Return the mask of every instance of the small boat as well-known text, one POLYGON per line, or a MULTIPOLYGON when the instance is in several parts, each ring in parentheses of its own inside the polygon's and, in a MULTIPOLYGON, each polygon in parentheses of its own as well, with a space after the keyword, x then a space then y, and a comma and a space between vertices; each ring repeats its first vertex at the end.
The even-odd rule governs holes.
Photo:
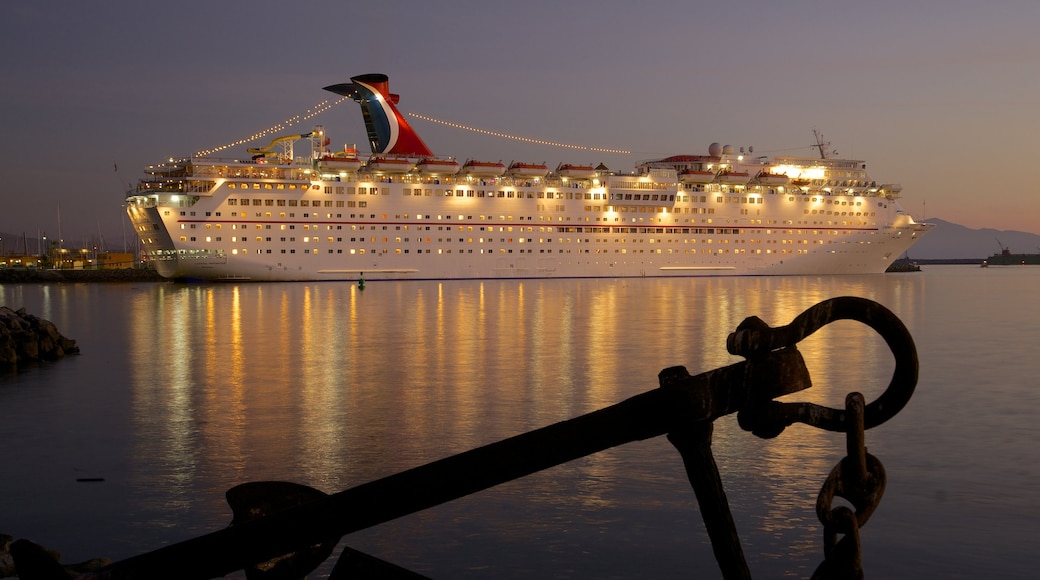
POLYGON ((790 182, 790 178, 785 174, 779 174, 768 171, 761 171, 755 178, 756 182, 763 185, 785 185, 790 182))
POLYGON ((590 179, 596 176, 596 170, 594 166, 590 165, 560 164, 557 168, 556 173, 562 177, 577 179, 590 179))
POLYGON ((425 158, 420 160, 416 167, 420 174, 427 175, 453 175, 458 174, 461 168, 458 162, 452 159, 425 158))
POLYGON ((996 266, 1013 265, 1040 265, 1040 253, 1036 254, 1015 254, 1011 252, 1010 248, 1001 244, 1001 253, 993 255, 983 262, 983 268, 992 265, 996 266))
POLYGON ((545 163, 538 164, 517 162, 513 161, 507 170, 508 174, 515 177, 544 177, 548 174, 549 170, 545 163))
POLYGON ((748 171, 728 171, 724 170, 716 175, 715 180, 718 184, 733 185, 745 185, 750 181, 751 177, 748 171))
POLYGON ((680 182, 690 184, 704 184, 711 183, 716 177, 715 172, 703 170, 683 169, 679 174, 679 178, 680 182))
POLYGON ((491 162, 479 161, 470 159, 465 162, 462 168, 462 172, 468 176, 477 177, 498 177, 504 174, 506 170, 506 166, 501 161, 497 162, 491 162))
POLYGON ((334 171, 356 172, 361 168, 362 164, 361 160, 355 155, 338 155, 327 156, 320 158, 318 162, 319 169, 334 171))
POLYGON ((412 169, 413 165, 412 161, 406 158, 401 158, 381 156, 372 156, 369 160, 366 166, 369 170, 375 173, 394 174, 401 174, 406 173, 412 169))

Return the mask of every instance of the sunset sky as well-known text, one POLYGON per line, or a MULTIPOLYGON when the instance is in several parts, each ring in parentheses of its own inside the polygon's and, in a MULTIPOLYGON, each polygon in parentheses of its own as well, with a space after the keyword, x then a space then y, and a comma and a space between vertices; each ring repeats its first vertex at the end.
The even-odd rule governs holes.
MULTIPOLYGON (((75 243, 100 232, 114 248, 131 232, 121 213, 124 194, 146 165, 239 141, 337 97, 321 89, 363 73, 386 73, 401 110, 495 132, 588 147, 628 149, 628 155, 529 144, 452 128, 416 118, 409 119, 436 154, 497 160, 592 162, 628 170, 639 160, 679 153, 706 153, 711 142, 754 147, 755 154, 811 154, 812 128, 820 130, 842 157, 864 160, 876 181, 903 184, 902 206, 919 218, 937 217, 973 228, 1012 229, 1040 233, 1040 180, 1030 180, 1040 127, 1040 3, 1035 0, 874 0, 870 2, 799 0, 580 2, 531 0, 509 3, 468 1, 272 2, 267 0, 206 2, 0 2, 0 112, 0 232, 57 235, 59 211, 63 238, 75 243)), ((358 106, 349 101, 283 131, 296 134, 323 124, 335 146, 366 141, 358 106)), ((246 157, 244 146, 221 153, 227 157, 246 157)))

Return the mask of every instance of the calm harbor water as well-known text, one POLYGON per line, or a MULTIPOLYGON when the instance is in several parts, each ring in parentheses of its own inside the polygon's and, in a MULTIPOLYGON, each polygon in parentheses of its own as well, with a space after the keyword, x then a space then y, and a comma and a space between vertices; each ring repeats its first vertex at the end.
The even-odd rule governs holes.
MULTIPOLYGON (((117 560, 225 527, 231 518, 223 493, 245 481, 288 480, 334 492, 484 444, 592 411, 655 388, 660 369, 683 364, 694 374, 738 361, 725 350, 725 337, 748 315, 779 326, 818 301, 847 294, 874 299, 894 311, 914 334, 922 373, 914 398, 897 417, 867 433, 867 446, 886 466, 889 486, 878 510, 862 532, 865 568, 869 578, 1027 578, 1040 566, 1034 540, 1040 536, 1040 404, 1038 343, 1040 267, 928 266, 922 273, 836 277, 495 281, 370 283, 362 293, 352 284, 0 284, 0 305, 26 308, 80 343, 82 355, 0 376, 0 458, 0 531, 60 550, 66 563, 103 555, 117 560)), ((347 545, 437 578, 720 577, 680 458, 665 438, 659 438, 614 449, 346 537, 347 545)), ((755 578, 808 577, 822 557, 822 540, 813 502, 827 474, 845 451, 842 436, 797 425, 768 442, 744 433, 730 416, 717 422, 713 448, 755 578)), ((859 323, 840 321, 800 344, 815 386, 791 398, 839 406, 850 389, 874 398, 889 380, 894 362, 883 342, 859 323)))

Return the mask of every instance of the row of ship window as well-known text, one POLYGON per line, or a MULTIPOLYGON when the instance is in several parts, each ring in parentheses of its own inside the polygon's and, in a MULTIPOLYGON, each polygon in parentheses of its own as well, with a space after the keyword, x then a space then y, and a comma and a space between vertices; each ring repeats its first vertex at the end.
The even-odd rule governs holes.
MULTIPOLYGON (((689 201, 690 194, 674 193, 675 184, 668 184, 649 182, 627 182, 612 186, 616 193, 580 191, 521 191, 512 189, 490 190, 462 188, 402 188, 403 196, 447 196, 489 198, 514 198, 587 199, 611 199, 679 201, 689 201), (660 193, 643 193, 643 191, 656 191, 660 193)), ((325 194, 348 195, 390 195, 390 188, 381 186, 337 186, 327 185, 322 188, 316 184, 309 187, 314 190, 322 189, 325 194)), ((270 183, 227 183, 228 189, 259 190, 297 190, 296 184, 270 183)), ((684 191, 703 192, 709 191, 706 185, 682 184, 680 189, 684 191)), ((744 186, 724 186, 717 186, 724 192, 743 190, 744 186)), ((587 189, 574 182, 570 189, 587 189)), ((299 190, 308 190, 308 184, 300 184, 299 190)), ((769 187, 766 192, 774 195, 777 190, 769 187)))
MULTIPOLYGON (((795 248, 720 248, 678 249, 653 248, 649 249, 633 248, 595 249, 575 249, 567 248, 555 250, 556 254, 659 254, 663 255, 690 254, 720 255, 725 254, 807 254, 810 250, 795 248)), ((439 249, 415 249, 414 254, 482 254, 486 255, 536 253, 535 249, 518 249, 508 248, 488 249, 482 248, 468 249, 437 248, 439 249)), ((413 253, 409 248, 397 248, 393 250, 388 248, 367 250, 363 248, 340 249, 327 249, 327 254, 336 254, 363 255, 368 254, 391 255, 399 255, 413 253)), ((301 254, 316 255, 321 252, 316 248, 282 248, 277 253, 284 254, 301 254)), ((251 251, 245 248, 230 249, 231 255, 270 254, 276 253, 271 249, 258 249, 251 251)), ((554 249, 538 249, 537 254, 553 254, 554 249)), ((219 255, 224 250, 217 250, 219 255)))
MULTIPOLYGON (((260 198, 227 198, 227 206, 282 207, 367 207, 367 202, 361 202, 338 200, 323 200, 260 198)), ((584 211, 591 212, 616 211, 621 212, 656 213, 714 213, 713 208, 698 208, 639 206, 610 205, 608 206, 585 206, 584 211)), ((763 204, 763 198, 752 196, 715 196, 715 204, 763 204)), ((800 200, 809 203, 822 203, 845 206, 860 206, 864 203, 860 200, 849 200, 821 197, 805 197, 800 200)), ((707 203, 707 196, 679 196, 687 199, 680 200, 695 203, 707 203)), ((567 206, 559 205, 557 206, 539 206, 539 210, 565 211, 567 206)), ((632 199, 631 195, 620 196, 611 195, 613 201, 624 201, 632 199)), ((787 200, 792 202, 799 198, 791 196, 787 200)), ((878 201, 878 207, 884 207, 884 202, 878 201)), ((647 198, 643 201, 659 201, 647 198)), ((462 194, 464 190, 458 190, 458 194, 462 194)), ((639 200, 639 196, 635 196, 635 200, 639 200)))
MULTIPOLYGON (((606 235, 611 234, 684 234, 688 235, 743 234, 747 231, 743 228, 705 227, 617 227, 595 226, 537 226, 537 233, 582 233, 606 235)), ((441 231, 496 232, 496 226, 425 226, 393 225, 394 231, 411 231, 413 227, 415 232, 428 231, 441 231)), ((535 232, 535 226, 497 226, 497 232, 535 232)), ((355 225, 348 226, 351 231, 377 230, 388 231, 391 225, 355 225)), ((764 229, 766 235, 780 234, 793 235, 796 231, 800 235, 804 234, 801 229, 778 229, 764 229)), ((230 224, 230 230, 249 230, 249 224, 230 224)), ((303 225, 303 231, 321 231, 321 225, 303 225)), ((344 225, 325 225, 325 231, 344 230, 344 225)), ((255 230, 272 229, 271 224, 255 224, 255 230)), ((222 229, 222 224, 214 224, 206 223, 204 229, 222 229)), ((279 230, 296 230, 296 224, 282 225, 279 230)), ((181 229, 197 229, 198 224, 182 224, 181 229)), ((812 233, 819 236, 820 232, 818 228, 812 233)), ((832 234, 837 236, 838 230, 832 230, 832 234)), ((140 231, 145 231, 148 226, 143 226, 140 231)), ((334 241, 329 236, 328 241, 334 241)), ((336 241, 343 241, 341 237, 336 241)), ((258 236, 257 241, 262 241, 258 236)))
MULTIPOLYGON (((708 203, 708 196, 697 196, 683 195, 612 193, 608 198, 606 194, 590 193, 579 195, 540 192, 536 195, 532 193, 526 196, 531 199, 579 200, 596 201, 649 201, 695 203, 708 203)), ((321 200, 270 198, 232 198, 227 198, 227 205, 297 207, 353 207, 355 203, 343 200, 321 200)), ((727 196, 719 195, 714 197, 715 203, 730 203, 763 204, 765 199, 755 196, 727 196)), ((446 197, 485 197, 482 191, 461 190, 437 192, 446 197)), ((506 198, 523 198, 522 192, 510 192, 497 192, 497 197, 506 198)), ((414 196, 424 195, 419 190, 415 190, 414 196)), ((426 190, 426 195, 430 196, 433 190, 426 190)), ((372 195, 377 195, 374 187, 372 195)), ((491 199, 496 196, 486 196, 491 199)))
MULTIPOLYGON (((820 245, 835 243, 834 241, 822 239, 809 240, 804 238, 799 240, 787 239, 772 240, 752 239, 719 239, 710 238, 700 240, 700 246, 726 246, 730 245, 771 246, 820 245)), ((553 244, 553 238, 502 238, 457 238, 458 243, 471 244, 475 242, 479 244, 553 244)), ((618 244, 679 245, 698 245, 698 239, 637 239, 614 238, 613 243, 618 244)), ((411 238, 379 238, 352 237, 348 241, 353 244, 380 243, 411 244, 411 238)), ((611 244, 610 239, 557 238, 558 244, 611 244)), ((651 253, 696 253, 700 250, 660 248, 650 250, 651 253)), ((451 253, 451 248, 420 249, 415 253, 451 253)), ((321 242, 319 236, 302 236, 302 244, 321 242)), ((614 248, 613 253, 644 252, 638 248, 614 248)), ((365 248, 351 247, 346 250, 350 254, 366 254, 365 248)), ((230 243, 249 243, 249 238, 233 236, 230 243)), ((432 238, 416 238, 415 243, 422 244, 434 243, 432 238)), ((297 243, 297 237, 280 237, 279 242, 297 243)), ((197 237, 180 236, 180 242, 198 242, 197 237)), ((454 238, 437 238, 436 243, 440 244, 456 242, 454 238)), ((222 237, 206 236, 204 242, 222 242, 222 237)), ((371 249, 369 253, 391 253, 391 248, 371 249)), ((394 248, 392 253, 405 254, 410 253, 410 248, 394 248)), ((739 229, 728 230, 721 229, 717 233, 743 234, 739 229)), ((318 248, 301 248, 301 253, 320 253, 318 248)), ((297 248, 281 248, 279 253, 296 253, 297 248)), ((273 242, 272 238, 255 237, 256 242, 273 242)), ((513 248, 499 248, 498 253, 513 253, 513 248)), ((272 249, 257 248, 256 253, 273 253, 272 249)), ((327 249, 327 253, 343 253, 343 248, 327 249)), ((825 231, 834 236, 841 234, 847 235, 851 232, 825 231)), ((571 248, 559 248, 556 253, 571 253, 571 248)), ((597 249, 594 253, 612 253, 609 248, 597 249)), ((495 249, 480 249, 479 253, 495 253, 495 249)), ((533 249, 518 249, 519 253, 534 253, 533 249)), ((592 249, 577 249, 577 253, 592 253, 592 249)), ((553 253, 553 249, 542 248, 538 253, 553 253)), ((246 248, 236 249, 231 253, 248 252, 246 248)), ((342 244, 345 238, 339 237, 334 240, 342 244)), ((706 249, 707 253, 720 252, 715 249, 706 249)), ((330 236, 325 240, 332 244, 334 238, 330 236)), ((779 250, 767 249, 766 254, 779 250)))
MULTIPOLYGON (((806 209, 802 211, 806 215, 833 216, 863 218, 871 218, 876 217, 876 212, 856 211, 845 211, 814 209, 806 209)), ((393 219, 438 220, 444 220, 471 221, 475 219, 473 215, 466 216, 417 214, 413 216, 409 214, 396 214, 393 219)), ((853 226, 860 227, 870 225, 865 221, 821 222, 823 221, 804 222, 805 225, 832 227, 846 227, 853 226)), ((680 214, 686 212, 697 215, 715 215, 715 208, 676 208, 675 214, 680 214)), ((612 222, 630 221, 638 224, 645 220, 641 217, 623 218, 618 215, 612 218, 604 217, 594 217, 595 221, 612 222)), ((479 215, 475 218, 482 221, 514 221, 514 216, 497 215, 479 215)), ((362 214, 350 213, 349 219, 388 219, 388 215, 362 214)), ((656 221, 663 222, 667 220, 677 224, 682 220, 650 217, 645 219, 652 223, 656 221)), ((327 219, 343 219, 344 213, 328 213, 323 216, 327 219)), ((766 225, 786 223, 790 225, 795 225, 792 220, 781 221, 777 220, 768 220, 766 225)), ((228 212, 230 217, 250 217, 248 212, 228 212)), ((763 225, 763 220, 750 217, 746 221, 751 225, 763 225)), ((214 228, 221 229, 224 225, 220 223, 205 223, 206 229, 214 228)), ((257 212, 255 218, 271 218, 275 217, 269 212, 263 213, 257 212)), ((551 216, 538 216, 538 221, 556 223, 551 216)), ((281 229, 296 229, 297 224, 276 224, 281 229)), ((223 217, 220 211, 212 212, 206 211, 205 217, 223 217)), ((181 211, 180 215, 186 217, 196 217, 196 211, 181 211)), ((300 217, 322 218, 319 214, 301 213, 300 217)), ((248 224, 242 224, 230 223, 232 229, 248 227, 248 224)), ((181 229, 187 228, 196 229, 196 224, 189 224, 181 223, 181 229)), ((257 229, 263 228, 271 229, 271 224, 254 224, 257 229)), ((641 208, 621 206, 616 209, 636 211, 641 208)), ((533 216, 520 216, 518 221, 533 220, 533 216)), ((302 224, 304 229, 321 227, 317 225, 302 224)), ((704 224, 712 224, 713 218, 699 220, 704 224)), ((287 216, 285 212, 280 212, 277 217, 284 220, 287 216)), ((296 212, 289 212, 288 218, 293 219, 297 217, 296 212)), ((365 225, 355 225, 348 226, 354 229, 360 228, 364 229, 365 225)), ((411 226, 404 226, 396 225, 395 229, 407 229, 411 226)), ((741 215, 752 215, 746 210, 741 210, 741 215)), ((696 219, 688 219, 687 223, 696 223, 696 219)), ((595 226, 586 226, 591 231, 595 231, 595 226)), ((164 215, 169 216, 171 210, 165 210, 164 215)), ((585 217, 586 224, 593 218, 585 217)), ((342 229, 343 225, 336 225, 336 229, 342 229)), ((326 225, 327 229, 332 229, 332 225, 326 225)), ((586 206, 587 210, 597 208, 586 206)), ((147 226, 141 226, 142 231, 147 226)), ((428 231, 431 226, 425 226, 428 231)), ((676 234, 681 229, 676 228, 676 234)), ((484 231, 483 225, 479 230, 484 231)), ((424 226, 418 225, 416 227, 422 228, 424 226)), ((384 225, 383 230, 389 227, 384 225)), ((552 226, 558 228, 565 226, 552 226)), ((157 223, 152 225, 157 228, 157 223)), ((375 229, 375 225, 369 226, 375 229)), ((608 231, 603 229, 604 234, 608 231)))

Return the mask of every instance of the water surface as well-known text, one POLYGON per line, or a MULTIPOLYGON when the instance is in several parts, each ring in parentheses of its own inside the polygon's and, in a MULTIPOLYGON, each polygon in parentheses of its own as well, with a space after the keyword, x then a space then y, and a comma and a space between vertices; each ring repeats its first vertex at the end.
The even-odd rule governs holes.
MULTIPOLYGON (((1035 354, 1040 317, 1034 301, 1040 268, 930 266, 919 274, 836 277, 492 281, 370 283, 364 291, 349 283, 200 285, 166 283, 0 285, 0 305, 26 308, 79 342, 83 354, 0 377, 0 437, 5 443, 5 474, 0 479, 0 531, 57 548, 68 562, 102 555, 118 559, 222 528, 231 520, 223 491, 243 481, 290 480, 334 492, 443 457, 601 408, 655 387, 659 370, 679 364, 696 373, 740 361, 725 350, 725 337, 748 315, 778 326, 821 300, 845 294, 871 298, 893 310, 911 330, 918 347, 922 374, 914 399, 895 419, 867 433, 867 444, 888 470, 888 487, 879 509, 861 533, 867 577, 1028 578, 1040 563, 1032 544, 1040 532, 1040 453, 1036 449, 1039 359, 1035 354)), ((601 453, 346 537, 349 546, 438 578, 720 577, 679 455, 663 437, 601 453)), ((813 508, 821 483, 845 450, 842 436, 796 425, 775 440, 759 440, 727 418, 717 421, 713 446, 753 574, 759 578, 808 577, 822 557, 821 532, 813 508)), ((838 407, 851 389, 875 398, 887 383, 894 363, 883 342, 861 324, 846 321, 833 325, 801 343, 815 387, 793 397, 838 407)))

